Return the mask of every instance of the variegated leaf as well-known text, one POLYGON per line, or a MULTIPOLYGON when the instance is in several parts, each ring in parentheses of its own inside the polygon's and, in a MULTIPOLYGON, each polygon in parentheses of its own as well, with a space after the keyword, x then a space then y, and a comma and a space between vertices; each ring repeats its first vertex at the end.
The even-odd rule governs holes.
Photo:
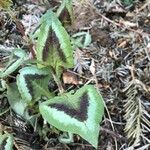
POLYGON ((33 66, 29 67, 25 67, 19 71, 20 73, 17 77, 17 85, 20 93, 23 99, 24 100, 28 102, 32 101, 30 100, 35 100, 39 99, 43 96, 48 97, 46 98, 50 98, 52 97, 52 93, 49 92, 48 87, 48 83, 51 77, 50 74, 49 70, 46 68, 38 69, 37 67, 33 66))
POLYGON ((59 20, 58 19, 55 13, 54 13, 50 10, 48 10, 45 15, 41 18, 41 24, 39 28, 33 36, 37 38, 36 50, 37 60, 42 64, 45 66, 51 66, 56 72, 56 74, 61 74, 60 67, 67 68, 73 67, 73 52, 69 36, 59 20))
POLYGON ((72 24, 74 19, 73 14, 72 0, 63 0, 60 6, 57 10, 57 15, 58 15, 60 20, 63 24, 64 26, 69 25, 71 25, 72 24))
POLYGON ((101 96, 97 91, 92 85, 89 85, 85 86, 80 89, 74 94, 72 92, 64 94, 60 96, 55 97, 47 101, 40 104, 39 108, 42 115, 44 119, 57 128, 62 131, 70 132, 79 135, 90 143, 95 147, 97 147, 98 143, 98 139, 100 127, 99 124, 101 122, 104 111, 103 101, 101 96))

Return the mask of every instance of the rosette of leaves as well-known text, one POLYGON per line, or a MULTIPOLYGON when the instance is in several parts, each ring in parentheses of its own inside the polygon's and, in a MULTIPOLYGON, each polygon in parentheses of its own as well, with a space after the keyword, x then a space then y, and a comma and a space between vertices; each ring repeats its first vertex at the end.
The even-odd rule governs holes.
POLYGON ((0 76, 2 79, 1 86, 1 90, 7 90, 7 94, 8 100, 12 109, 19 115, 27 120, 33 117, 28 115, 28 109, 29 105, 32 109, 37 109, 35 113, 41 113, 42 117, 49 123, 58 129, 67 132, 71 134, 77 134, 79 135, 90 143, 97 149, 99 132, 100 128, 99 123, 101 122, 104 111, 103 101, 102 97, 92 85, 88 85, 78 89, 76 93, 72 92, 62 93, 58 96, 53 93, 49 92, 48 84, 52 77, 54 73, 57 78, 61 76, 63 69, 73 68, 73 52, 71 43, 70 38, 64 27, 63 27, 56 14, 49 10, 42 16, 39 28, 35 33, 33 37, 36 39, 36 59, 34 63, 30 63, 30 61, 26 61, 28 55, 21 49, 16 49, 13 53, 9 63, 4 70, 0 72, 0 76), (14 71, 17 75, 16 79, 11 82, 7 79, 14 71), (37 101, 42 100, 47 100, 39 104, 39 111, 34 105, 37 101))

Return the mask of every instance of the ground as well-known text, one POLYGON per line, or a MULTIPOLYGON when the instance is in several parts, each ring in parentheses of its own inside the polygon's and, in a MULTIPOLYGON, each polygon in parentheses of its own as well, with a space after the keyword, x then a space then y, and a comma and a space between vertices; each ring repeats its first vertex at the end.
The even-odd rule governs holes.
MULTIPOLYGON (((101 124, 101 129, 99 137, 99 142, 98 149, 101 150, 109 149, 107 150, 146 149, 150 146, 150 137, 148 132, 150 129, 149 117, 150 109, 150 2, 142 0, 133 1, 119 0, 77 0, 73 0, 73 6, 75 19, 73 25, 67 30, 71 35, 80 31, 88 31, 92 39, 90 45, 83 49, 76 49, 75 54, 75 68, 69 71, 75 76, 71 84, 82 82, 82 84, 92 83, 100 90, 105 102, 105 115, 101 124), (92 77, 95 75, 96 79, 92 77)), ((9 51, 13 48, 18 47, 30 51, 31 47, 31 43, 25 39, 28 35, 37 28, 41 16, 47 9, 51 9, 59 5, 59 0, 49 1, 39 0, 35 1, 27 0, 20 1, 14 0, 11 10, 12 14, 11 15, 6 11, 0 11, 0 66, 2 68, 9 51), (16 16, 16 21, 14 21, 12 16, 16 16)), ((12 111, 9 110, 0 116, 0 125, 8 131, 14 134, 15 140, 14 149, 21 150, 36 149, 34 150, 42 149, 51 150, 55 149, 61 150, 65 149, 76 150, 91 150, 95 148, 79 137, 75 135, 75 142, 67 145, 59 143, 56 133, 51 133, 44 139, 34 131, 33 127, 29 125, 12 111)), ((1 93, 0 100, 0 113, 8 109, 9 105, 6 96, 1 93)), ((63 76, 64 82, 68 83, 63 76)), ((69 75, 63 74, 68 77, 70 81, 69 75)))

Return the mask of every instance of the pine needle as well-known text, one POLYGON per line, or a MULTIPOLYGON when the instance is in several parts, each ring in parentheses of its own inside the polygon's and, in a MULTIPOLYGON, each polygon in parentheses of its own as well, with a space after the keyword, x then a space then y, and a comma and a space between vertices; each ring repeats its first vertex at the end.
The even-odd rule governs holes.
POLYGON ((124 90, 124 93, 125 91, 127 97, 125 101, 124 107, 125 113, 124 117, 126 121, 125 131, 129 140, 130 140, 129 145, 134 147, 142 142, 148 143, 149 142, 145 135, 146 133, 148 134, 150 130, 150 116, 147 111, 140 92, 141 92, 141 88, 144 92, 143 86, 138 84, 140 83, 139 80, 135 79, 133 80, 132 80, 124 90))

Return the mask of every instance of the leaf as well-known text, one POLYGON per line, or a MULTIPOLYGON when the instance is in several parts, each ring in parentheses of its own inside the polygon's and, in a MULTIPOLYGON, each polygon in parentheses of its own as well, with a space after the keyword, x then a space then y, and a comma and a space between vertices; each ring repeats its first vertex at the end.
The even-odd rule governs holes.
POLYGON ((11 0, 0 0, 0 8, 5 9, 9 9, 12 4, 13 4, 11 0))
POLYGON ((4 141, 7 136, 6 134, 2 135, 0 131, 0 145, 1 145, 3 141, 4 141))
POLYGON ((64 71, 62 77, 64 85, 65 84, 71 84, 78 85, 79 83, 79 81, 76 74, 73 73, 68 71, 64 71))
POLYGON ((9 135, 6 141, 5 150, 12 150, 13 148, 13 136, 11 135, 9 135))
POLYGON ((92 58, 90 67, 89 68, 89 69, 93 76, 95 75, 95 67, 96 69, 94 59, 92 58))
POLYGON ((51 77, 50 74, 49 70, 46 68, 38 69, 37 67, 33 66, 29 67, 25 67, 19 71, 20 73, 17 77, 17 85, 20 93, 24 101, 29 102, 32 100, 37 100, 41 98, 43 96, 48 97, 46 98, 50 98, 52 97, 52 93, 50 93, 48 87, 48 83, 51 77))
POLYGON ((121 0, 122 3, 126 6, 132 5, 134 2, 134 0, 121 0))
POLYGON ((80 46, 80 48, 84 48, 88 46, 91 42, 92 41, 91 36, 89 33, 90 32, 79 32, 73 35, 72 36, 72 41, 75 46, 79 48, 80 46))
POLYGON ((97 91, 92 85, 87 85, 79 89, 74 95, 72 92, 63 94, 60 96, 55 97, 47 101, 40 104, 39 107, 40 112, 45 120, 49 123, 57 128, 62 131, 74 133, 79 135, 90 143, 96 148, 97 148, 98 143, 99 129, 100 131, 99 123, 101 122, 104 111, 103 100, 101 96, 97 91))
POLYGON ((0 79, 0 92, 5 90, 6 88, 6 81, 2 79, 0 79))
POLYGON ((60 68, 62 67, 65 68, 69 68, 73 67, 73 52, 69 36, 59 20, 58 19, 55 13, 54 13, 50 10, 48 10, 45 15, 41 18, 41 24, 38 30, 37 31, 34 35, 35 38, 37 38, 37 43, 36 47, 37 55, 37 60, 43 64, 43 66, 51 66, 56 72, 56 74, 61 74, 60 68))
POLYGON ((13 148, 13 136, 12 135, 7 133, 2 135, 0 132, 0 144, 2 149, 7 150, 12 150, 13 148))
POLYGON ((11 107, 14 111, 15 112, 20 116, 24 118, 29 118, 28 114, 27 109, 26 110, 27 105, 26 101, 25 101, 22 99, 17 86, 16 83, 10 83, 12 84, 8 84, 7 87, 7 96, 9 103, 11 107))
POLYGON ((60 20, 63 24, 64 26, 69 25, 71 25, 72 24, 74 19, 73 15, 72 0, 63 0, 60 6, 57 10, 57 15, 58 15, 60 20))
POLYGON ((12 55, 12 57, 11 57, 9 62, 5 69, 0 73, 0 77, 3 78, 9 75, 15 71, 24 61, 27 57, 25 56, 27 56, 25 52, 26 51, 24 51, 21 49, 14 49, 12 55))

